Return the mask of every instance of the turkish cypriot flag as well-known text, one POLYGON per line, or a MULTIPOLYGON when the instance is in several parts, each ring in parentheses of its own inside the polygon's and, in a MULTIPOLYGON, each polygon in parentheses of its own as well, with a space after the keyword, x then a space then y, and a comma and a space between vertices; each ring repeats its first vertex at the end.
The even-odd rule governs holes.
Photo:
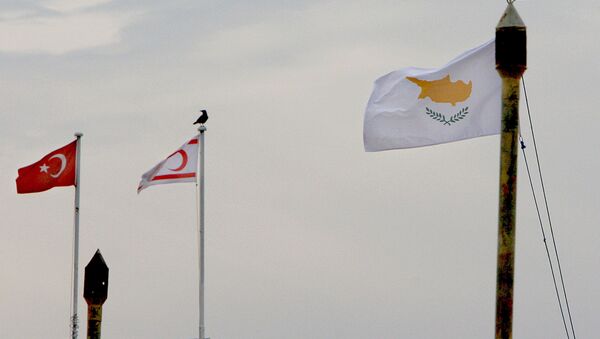
POLYGON ((147 172, 143 174, 137 190, 139 192, 151 185, 188 182, 196 182, 196 177, 198 153, 198 135, 187 142, 178 149, 147 172))
POLYGON ((429 69, 409 67, 392 72, 376 80, 365 112, 364 123, 364 146, 366 151, 378 151, 426 146, 499 133, 501 124, 501 79, 495 68, 495 41, 491 40, 483 45, 465 52, 441 68, 429 69))

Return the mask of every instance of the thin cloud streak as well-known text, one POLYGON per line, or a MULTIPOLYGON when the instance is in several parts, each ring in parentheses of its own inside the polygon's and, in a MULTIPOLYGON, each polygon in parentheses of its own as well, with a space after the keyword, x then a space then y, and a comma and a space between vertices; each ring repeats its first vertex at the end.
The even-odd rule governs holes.
POLYGON ((24 54, 45 54, 58 55, 103 46, 115 44, 121 41, 123 30, 135 22, 138 16, 135 12, 122 12, 98 10, 97 6, 109 2, 101 0, 97 0, 83 5, 71 1, 53 1, 47 4, 20 10, 9 9, 2 14, 0 22, 0 52, 24 54))

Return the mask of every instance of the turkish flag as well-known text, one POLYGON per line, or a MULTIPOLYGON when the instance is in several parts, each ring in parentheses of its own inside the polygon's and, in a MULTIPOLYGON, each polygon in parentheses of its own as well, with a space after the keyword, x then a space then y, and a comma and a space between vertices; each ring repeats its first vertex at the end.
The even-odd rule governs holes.
POLYGON ((32 193, 45 191, 58 186, 67 186, 76 185, 75 173, 76 171, 76 161, 77 139, 69 144, 48 154, 35 163, 19 169, 16 181, 17 189, 17 193, 32 193))

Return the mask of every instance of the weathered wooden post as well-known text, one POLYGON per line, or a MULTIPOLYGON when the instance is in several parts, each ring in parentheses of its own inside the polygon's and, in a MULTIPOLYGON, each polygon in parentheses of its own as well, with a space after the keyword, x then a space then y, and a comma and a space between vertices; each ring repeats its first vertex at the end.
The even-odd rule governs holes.
POLYGON ((512 339, 513 294, 516 220, 517 166, 519 123, 519 106, 520 80, 526 68, 526 28, 518 13, 513 5, 514 0, 508 0, 508 5, 496 28, 496 67, 502 79, 502 101, 499 200, 498 246, 497 265, 496 316, 495 339, 512 339))
POLYGON ((108 284, 108 276, 109 270, 101 254, 99 248, 85 268, 84 287, 84 297, 88 305, 88 320, 87 339, 100 339, 101 335, 102 307, 107 298, 108 284))

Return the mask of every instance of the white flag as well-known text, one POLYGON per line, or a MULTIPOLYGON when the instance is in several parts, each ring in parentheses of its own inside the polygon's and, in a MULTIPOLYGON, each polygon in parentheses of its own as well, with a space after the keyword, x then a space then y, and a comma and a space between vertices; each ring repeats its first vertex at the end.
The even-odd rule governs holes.
POLYGON ((483 45, 463 53, 443 67, 435 69, 427 69, 411 67, 392 72, 376 80, 365 112, 363 136, 365 151, 379 151, 432 145, 499 133, 501 124, 501 79, 495 68, 495 41, 491 40, 483 45))
POLYGON ((192 182, 196 182, 196 177, 198 153, 198 136, 196 136, 182 146, 150 170, 142 175, 138 188, 138 193, 142 190, 152 185, 172 183, 192 182))

